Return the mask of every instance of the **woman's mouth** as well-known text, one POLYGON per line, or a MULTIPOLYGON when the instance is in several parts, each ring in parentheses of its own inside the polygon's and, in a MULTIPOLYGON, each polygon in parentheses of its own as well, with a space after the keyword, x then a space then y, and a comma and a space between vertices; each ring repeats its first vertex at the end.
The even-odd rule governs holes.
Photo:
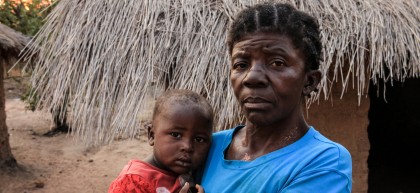
POLYGON ((246 109, 252 109, 256 110, 260 109, 264 109, 268 108, 271 104, 269 101, 259 97, 247 97, 244 101, 243 99, 243 104, 246 109))

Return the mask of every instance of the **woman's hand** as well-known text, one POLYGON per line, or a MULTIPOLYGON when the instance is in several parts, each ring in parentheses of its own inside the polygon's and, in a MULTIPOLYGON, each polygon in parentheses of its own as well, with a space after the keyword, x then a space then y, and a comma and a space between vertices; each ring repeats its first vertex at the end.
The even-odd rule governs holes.
POLYGON ((200 185, 196 184, 195 187, 195 191, 194 188, 191 187, 191 189, 188 182, 187 181, 181 189, 179 193, 205 193, 203 188, 200 185))

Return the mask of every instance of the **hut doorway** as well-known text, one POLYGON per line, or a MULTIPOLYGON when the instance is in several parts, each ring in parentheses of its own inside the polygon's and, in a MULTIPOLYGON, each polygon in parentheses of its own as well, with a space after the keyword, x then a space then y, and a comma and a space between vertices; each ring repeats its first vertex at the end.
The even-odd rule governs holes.
POLYGON ((416 193, 420 192, 420 126, 420 78, 415 79, 408 79, 403 82, 386 83, 385 86, 386 91, 384 100, 384 82, 381 82, 376 86, 370 83, 369 95, 370 100, 368 135, 370 143, 370 148, 368 160, 368 166, 369 170, 368 179, 368 193, 416 193))

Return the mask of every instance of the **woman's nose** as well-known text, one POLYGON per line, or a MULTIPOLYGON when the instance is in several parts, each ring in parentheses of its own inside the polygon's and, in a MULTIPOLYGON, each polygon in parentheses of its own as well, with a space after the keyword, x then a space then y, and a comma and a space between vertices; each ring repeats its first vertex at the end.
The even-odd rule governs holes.
POLYGON ((246 73, 244 78, 243 80, 243 84, 248 87, 266 87, 268 83, 267 77, 266 70, 262 64, 253 64, 246 73))

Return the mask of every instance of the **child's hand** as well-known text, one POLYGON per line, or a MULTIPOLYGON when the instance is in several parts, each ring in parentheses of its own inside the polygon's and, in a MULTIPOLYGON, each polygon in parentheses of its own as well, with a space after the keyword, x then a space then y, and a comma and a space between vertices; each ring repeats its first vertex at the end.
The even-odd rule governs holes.
POLYGON ((179 193, 188 193, 189 188, 189 184, 187 181, 181 189, 179 193))
POLYGON ((195 185, 197 186, 195 186, 198 191, 196 192, 199 193, 205 193, 203 187, 197 184, 195 185))
POLYGON ((203 188, 199 185, 197 184, 195 185, 196 191, 193 192, 190 187, 188 182, 187 181, 181 189, 179 193, 196 193, 194 192, 199 193, 205 193, 203 188))

